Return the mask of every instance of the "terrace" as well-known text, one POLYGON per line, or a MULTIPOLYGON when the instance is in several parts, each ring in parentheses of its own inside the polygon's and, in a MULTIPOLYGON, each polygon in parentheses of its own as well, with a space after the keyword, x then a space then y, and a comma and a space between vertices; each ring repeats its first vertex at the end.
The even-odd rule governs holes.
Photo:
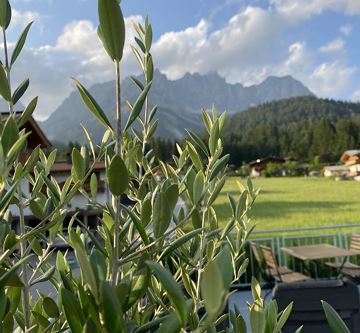
POLYGON ((284 332, 294 332, 300 324, 304 325, 302 332, 314 332, 316 326, 316 332, 328 332, 325 316, 322 311, 321 300, 325 300, 331 303, 354 333, 358 331, 360 323, 360 288, 359 284, 360 272, 359 266, 360 260, 360 252, 358 248, 359 235, 351 232, 356 227, 360 227, 360 224, 335 225, 315 227, 263 230, 254 231, 249 245, 254 244, 259 247, 270 248, 277 261, 277 273, 282 272, 283 281, 279 281, 277 274, 270 276, 260 261, 253 245, 247 248, 249 260, 249 269, 238 284, 232 287, 238 291, 229 298, 229 308, 235 304, 242 310, 246 321, 250 324, 250 318, 247 314, 245 304, 253 299, 250 289, 251 277, 255 276, 261 282, 263 295, 266 302, 275 297, 281 310, 291 301, 294 301, 293 312, 284 328, 284 332), (302 282, 301 276, 310 278, 302 282), (291 271, 295 273, 295 279, 292 275, 291 271))

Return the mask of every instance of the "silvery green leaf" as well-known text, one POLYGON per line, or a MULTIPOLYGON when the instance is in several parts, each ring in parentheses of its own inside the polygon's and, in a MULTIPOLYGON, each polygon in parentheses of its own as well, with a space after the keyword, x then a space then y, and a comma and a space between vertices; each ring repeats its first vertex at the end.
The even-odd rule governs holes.
POLYGON ((90 183, 90 190, 92 198, 94 198, 95 200, 97 192, 98 188, 98 181, 97 177, 95 173, 94 172, 91 176, 90 183))
POLYGON ((26 40, 28 32, 33 22, 30 22, 25 28, 17 41, 12 54, 10 63, 11 67, 15 62, 21 52, 26 40))
POLYGON ((120 302, 117 296, 117 291, 106 281, 102 281, 100 288, 101 294, 101 298, 104 310, 104 318, 105 326, 108 332, 125 332, 123 325, 122 314, 122 310, 120 302))
POLYGON ((22 113, 18 123, 18 126, 21 127, 29 120, 33 113, 37 105, 38 97, 33 98, 28 105, 22 113))
POLYGON ((12 102, 14 106, 20 99, 23 96, 27 89, 29 85, 29 79, 26 79, 18 86, 14 92, 12 98, 12 102))
POLYGON ((122 58, 125 40, 125 25, 123 15, 121 10, 119 6, 119 2, 115 0, 98 0, 98 8, 99 22, 98 35, 103 44, 106 51, 112 60, 119 62, 122 58))
POLYGON ((0 94, 7 102, 11 102, 11 93, 7 78, 7 76, 4 68, 3 65, 0 65, 0 94))
POLYGON ((144 89, 138 97, 133 106, 131 112, 124 129, 125 131, 129 128, 139 115, 141 112, 147 96, 152 84, 152 82, 149 82, 145 87, 144 89))
POLYGON ((3 29, 7 29, 8 25, 9 26, 11 19, 12 12, 10 4, 8 0, 0 0, 0 25, 3 29))
POLYGON ((184 325, 187 319, 188 313, 187 307, 186 305, 185 298, 179 285, 177 284, 172 275, 159 264, 155 262, 146 261, 146 263, 154 273, 155 275, 167 292, 167 294, 171 302, 177 311, 176 312, 182 326, 184 325))
MULTIPOLYGON (((285 324, 291 313, 293 305, 293 302, 291 302, 282 312, 275 327, 275 332, 281 332, 281 330, 285 324)), ((338 330, 337 333, 339 332, 338 330)))
POLYGON ((224 283, 221 272, 219 268, 214 261, 210 261, 205 267, 204 271, 202 275, 201 286, 201 294, 204 301, 206 312, 211 320, 215 319, 222 310, 225 304, 224 299, 225 301, 227 291, 224 287, 224 283))
POLYGON ((85 175, 86 171, 85 166, 85 162, 80 152, 77 148, 73 148, 72 153, 72 176, 73 176, 75 180, 82 180, 85 175))
POLYGON ((344 322, 339 315, 333 308, 331 305, 324 301, 321 301, 328 323, 332 333, 350 333, 350 331, 344 322))
POLYGON ((73 293, 67 289, 63 288, 61 291, 61 297, 67 321, 72 333, 82 333, 82 325, 84 322, 84 315, 79 301, 73 293))
POLYGON ((83 100, 83 101, 91 113, 102 123, 104 127, 108 129, 112 129, 112 127, 104 112, 96 101, 86 89, 82 86, 80 82, 74 79, 73 80, 74 82, 80 95, 83 100))
POLYGON ((107 171, 107 178, 110 190, 113 195, 119 196, 127 190, 129 181, 129 177, 127 169, 125 164, 119 155, 115 155, 112 159, 110 163, 109 167, 107 171))

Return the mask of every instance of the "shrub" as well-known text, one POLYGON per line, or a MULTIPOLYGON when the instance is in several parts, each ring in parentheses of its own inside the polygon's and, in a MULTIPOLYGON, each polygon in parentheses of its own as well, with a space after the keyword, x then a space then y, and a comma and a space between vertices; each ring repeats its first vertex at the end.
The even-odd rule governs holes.
POLYGON ((283 170, 283 165, 275 163, 268 163, 266 167, 261 173, 262 176, 267 177, 277 177, 282 176, 283 170))

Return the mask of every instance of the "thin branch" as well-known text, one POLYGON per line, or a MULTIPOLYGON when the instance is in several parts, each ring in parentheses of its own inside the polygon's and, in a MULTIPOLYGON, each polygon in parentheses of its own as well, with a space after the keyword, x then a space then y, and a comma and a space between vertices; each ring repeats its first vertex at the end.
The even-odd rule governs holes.
MULTIPOLYGON (((121 222, 120 219, 121 219, 120 196, 113 196, 112 200, 115 211, 114 232, 114 241, 112 275, 111 279, 112 281, 112 285, 115 286, 117 281, 118 274, 118 270, 119 262, 118 264, 119 254, 119 246, 120 248, 119 239, 119 234, 121 222)), ((120 64, 117 60, 115 63, 116 83, 116 135, 115 142, 116 140, 116 145, 115 149, 118 156, 121 156, 122 133, 121 124, 121 93, 120 70, 120 64)))
MULTIPOLYGON (((6 33, 5 28, 3 28, 3 40, 4 44, 5 62, 5 66, 4 68, 6 72, 8 84, 10 90, 11 92, 11 78, 10 73, 11 69, 9 65, 8 49, 6 33)), ((10 100, 10 102, 8 102, 9 108, 9 112, 11 116, 13 112, 13 104, 10 100)))
MULTIPOLYGON (((25 333, 30 327, 30 296, 29 279, 28 281, 26 262, 21 264, 22 268, 22 272, 24 288, 23 291, 23 300, 25 328, 25 333)), ((25 226, 24 208, 23 197, 21 189, 19 191, 19 210, 20 232, 22 236, 26 233, 25 226)), ((20 243, 20 252, 21 258, 25 258, 26 246, 26 240, 22 240, 20 243)))

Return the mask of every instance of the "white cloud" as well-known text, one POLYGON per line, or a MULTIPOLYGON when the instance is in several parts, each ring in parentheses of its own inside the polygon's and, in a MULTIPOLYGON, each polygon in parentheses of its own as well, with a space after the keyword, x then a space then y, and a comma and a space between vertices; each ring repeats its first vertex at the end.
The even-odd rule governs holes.
POLYGON ((281 63, 279 67, 276 71, 284 75, 290 74, 291 75, 297 74, 298 77, 303 73, 307 72, 308 68, 313 62, 312 56, 306 48, 305 42, 296 42, 289 46, 287 59, 282 63, 281 63))
MULTIPOLYGON (((66 96, 74 89, 70 78, 74 77, 80 80, 84 84, 89 86, 97 82, 104 82, 113 79, 114 75, 114 69, 110 60, 103 49, 97 35, 96 28, 92 22, 86 21, 75 21, 70 23, 64 27, 62 34, 58 37, 55 45, 46 45, 39 48, 25 48, 21 56, 14 67, 13 73, 14 86, 23 80, 25 75, 29 77, 31 82, 29 90, 23 100, 25 104, 35 95, 39 95, 39 104, 36 112, 36 116, 41 119, 46 117, 59 106, 66 96)), ((129 45, 132 40, 134 35, 132 27, 133 22, 138 22, 143 20, 139 15, 126 18, 125 22, 128 33, 124 53, 122 70, 124 75, 132 74, 139 70, 135 59, 130 57, 131 51, 129 45)))
POLYGON ((350 100, 354 102, 360 102, 360 89, 358 89, 354 91, 350 96, 350 100))
POLYGON ((12 9, 12 16, 10 28, 14 28, 18 26, 23 27, 25 27, 29 22, 38 20, 40 17, 40 13, 39 13, 35 11, 27 11, 21 12, 15 9, 12 9))
POLYGON ((347 24, 340 27, 340 32, 344 34, 345 36, 349 36, 351 33, 353 29, 353 26, 349 24, 347 24))
MULTIPOLYGON (((304 41, 298 41, 287 46, 281 37, 294 23, 290 18, 293 14, 293 10, 300 4, 295 1, 278 1, 278 5, 293 4, 294 8, 283 7, 283 11, 249 6, 229 20, 224 27, 209 34, 207 22, 202 21, 197 25, 182 31, 164 35, 154 46, 155 58, 160 69, 173 79, 177 79, 187 72, 197 72, 204 73, 215 69, 230 82, 240 82, 246 85, 258 83, 270 75, 291 75, 305 83, 317 95, 323 97, 340 97, 349 86, 357 68, 346 63, 346 59, 330 59, 332 54, 346 49, 344 39, 338 38, 317 50, 308 49, 304 41), (288 52, 284 52, 287 48, 288 52)), ((313 3, 317 5, 318 12, 322 8, 319 4, 325 5, 325 2, 310 2, 305 1, 304 6, 309 6, 313 3)), ((314 15, 316 7, 308 9, 308 15, 314 15)))
POLYGON ((182 76, 187 72, 200 71, 201 63, 201 57, 199 57, 199 51, 206 46, 208 25, 205 20, 201 20, 198 25, 179 32, 169 32, 162 35, 158 41, 154 44, 153 49, 154 57, 157 61, 157 65, 172 79, 176 79, 182 76), (183 59, 180 61, 176 60, 183 59))
MULTIPOLYGON (((217 71, 231 83, 241 82, 246 85, 258 83, 270 75, 291 75, 300 80, 319 96, 337 97, 344 93, 356 71, 355 67, 348 65, 344 59, 335 61, 331 57, 337 51, 345 49, 345 43, 341 37, 318 49, 310 49, 303 40, 289 41, 283 37, 292 27, 327 9, 356 13, 358 0, 354 3, 350 0, 271 0, 272 6, 265 8, 253 6, 242 7, 241 11, 235 15, 220 29, 211 31, 211 22, 202 19, 195 25, 183 30, 168 32, 162 35, 153 45, 153 54, 155 65, 171 79, 181 78, 185 73, 217 71)), ((43 118, 55 109, 73 88, 70 81, 72 75, 89 86, 97 82, 103 82, 113 78, 113 66, 99 43, 95 26, 90 20, 72 21, 65 26, 62 33, 57 39, 55 45, 48 45, 35 49, 26 49, 26 55, 18 61, 14 78, 19 82, 24 73, 29 73, 31 81, 30 96, 37 94, 41 96, 38 116, 43 118)), ((129 47, 129 41, 133 39, 132 21, 143 21, 140 16, 126 18, 127 40, 123 61, 122 75, 138 73, 139 69, 129 47)), ((341 30, 345 34, 350 28, 341 30)))
POLYGON ((343 50, 345 46, 345 43, 343 39, 341 38, 336 38, 336 39, 323 46, 319 48, 319 51, 323 53, 327 53, 338 52, 343 50))
POLYGON ((74 21, 68 24, 64 27, 62 35, 58 37, 56 45, 56 49, 60 51, 71 52, 85 52, 87 53, 93 49, 98 49, 98 42, 96 36, 96 29, 91 21, 84 20, 82 21, 74 21))
POLYGON ((223 28, 209 33, 209 22, 202 20, 195 26, 182 31, 168 33, 163 35, 154 45, 153 51, 157 66, 171 79, 181 78, 186 72, 194 72, 205 73, 212 70, 216 70, 230 82, 242 82, 249 85, 262 79, 255 74, 264 73, 258 68, 266 64, 271 64, 276 59, 281 42, 278 38, 280 33, 286 24, 282 18, 264 9, 257 7, 247 7, 237 15, 233 16, 223 28))
POLYGON ((318 15, 328 10, 344 13, 347 15, 360 15, 360 0, 270 0, 270 3, 274 5, 279 12, 281 12, 290 17, 294 20, 301 20, 308 19, 315 15, 318 15))
POLYGON ((348 67, 340 62, 339 61, 335 61, 330 63, 326 62, 321 64, 315 68, 313 72, 306 81, 311 89, 317 93, 321 97, 327 97, 336 96, 342 93, 344 93, 349 86, 351 77, 357 72, 357 67, 348 67))

